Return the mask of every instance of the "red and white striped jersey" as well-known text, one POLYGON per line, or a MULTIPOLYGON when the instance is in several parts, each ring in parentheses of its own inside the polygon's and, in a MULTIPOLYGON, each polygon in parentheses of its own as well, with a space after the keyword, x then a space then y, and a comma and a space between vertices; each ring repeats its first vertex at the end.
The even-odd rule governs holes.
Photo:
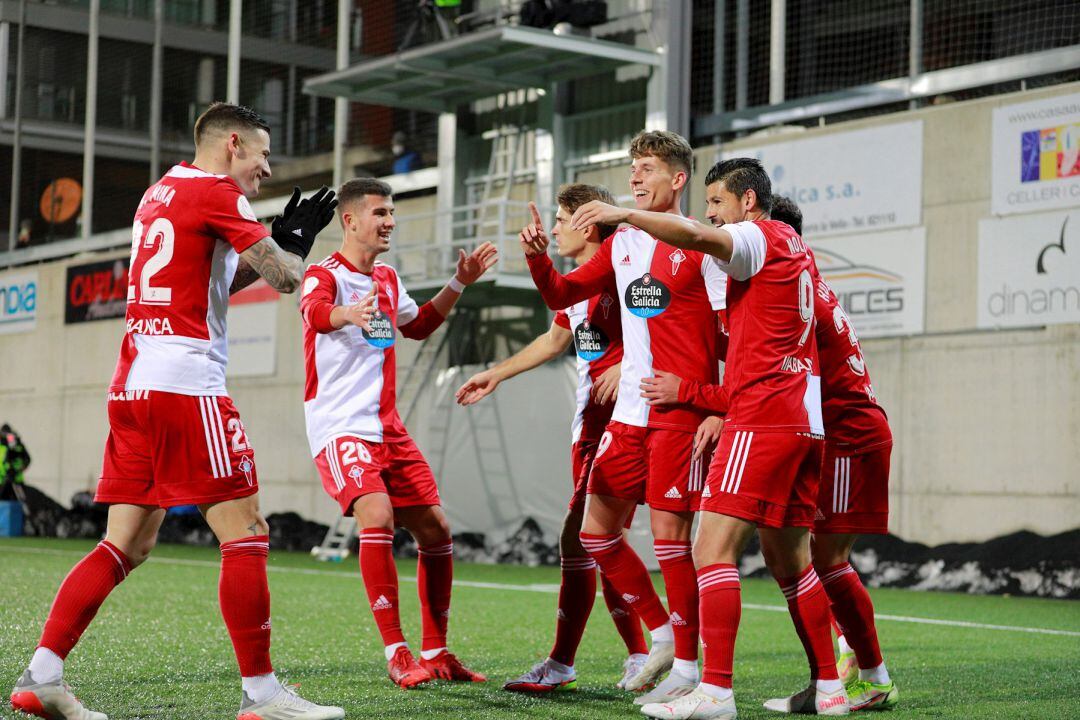
POLYGON ((335 253, 319 263, 308 267, 304 277, 300 306, 303 322, 305 366, 305 416, 311 454, 314 458, 334 439, 343 435, 354 435, 370 442, 399 442, 409 438, 396 406, 396 361, 395 346, 399 329, 405 337, 421 339, 432 333, 444 319, 428 302, 421 307, 410 297, 395 270, 388 265, 376 262, 371 275, 360 271, 339 253, 335 253), (372 322, 371 333, 351 324, 335 330, 329 321, 333 307, 355 304, 367 295, 374 281, 378 283, 378 315, 372 322))
POLYGON ((236 182, 227 176, 207 173, 187 163, 176 165, 144 193, 134 219, 127 299, 126 331, 109 392, 156 390, 188 395, 224 395, 227 357, 226 314, 229 302, 229 291, 238 263, 238 254, 268 235, 236 182))
POLYGON ((730 406, 725 422, 725 429, 755 431, 787 431, 823 434, 819 361, 815 329, 815 282, 818 273, 812 255, 791 227, 779 221, 761 220, 724 225, 734 240, 733 255, 728 263, 714 258, 715 264, 729 275, 726 321, 730 335, 726 359, 724 383, 730 406))
POLYGON ((620 388, 611 420, 634 426, 694 431, 705 415, 699 410, 688 406, 649 407, 641 396, 640 381, 660 369, 697 382, 716 383, 718 375, 716 313, 725 303, 726 278, 717 265, 700 252, 678 249, 635 227, 624 227, 607 239, 589 261, 565 276, 558 274, 546 253, 528 258, 533 278, 549 308, 563 308, 596 295, 614 283, 619 297, 624 350, 620 388))
POLYGON ((621 320, 613 284, 608 290, 587 300, 575 304, 555 315, 554 322, 572 332, 577 362, 578 378, 575 415, 572 426, 572 442, 599 441, 612 414, 613 404, 599 405, 592 397, 593 383, 605 372, 622 361, 623 353, 621 320))
POLYGON ((823 280, 817 278, 815 308, 818 348, 822 381, 822 415, 828 441, 860 449, 891 440, 891 433, 885 411, 877 402, 857 335, 833 290, 823 280))

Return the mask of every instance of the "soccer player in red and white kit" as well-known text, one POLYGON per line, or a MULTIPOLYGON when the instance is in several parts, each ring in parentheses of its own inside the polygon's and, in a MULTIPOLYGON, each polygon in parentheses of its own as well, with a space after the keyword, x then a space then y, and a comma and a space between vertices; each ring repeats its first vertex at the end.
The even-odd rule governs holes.
MULTIPOLYGON (((838 673, 845 685, 852 710, 895 706, 899 694, 884 664, 878 642, 871 599, 849 562, 850 552, 859 534, 886 534, 888 530, 888 478, 892 439, 885 412, 877 402, 858 338, 832 289, 818 276, 814 301, 816 334, 822 380, 822 418, 826 433, 820 486, 811 543, 813 563, 829 598, 834 619, 844 618, 838 629, 840 650, 838 673), (853 651, 847 637, 858 649, 853 651)), ((684 382, 674 375, 651 378, 644 396, 655 404, 690 403, 724 416, 728 403, 723 387, 684 382)), ((789 224, 801 237, 802 213, 789 198, 774 195, 768 218, 789 224)))
POLYGON ((419 307, 408 294, 395 269, 375 259, 388 250, 395 223, 391 187, 376 179, 358 179, 345 182, 339 190, 339 216, 344 236, 340 250, 312 267, 304 275, 300 308, 303 317, 306 378, 305 413, 310 449, 327 493, 337 501, 343 514, 355 516, 360 532, 360 568, 372 612, 383 640, 390 678, 404 689, 437 679, 482 682, 485 676, 467 669, 447 648, 447 626, 450 609, 453 545, 432 470, 405 429, 396 406, 396 342, 398 333, 412 339, 425 339, 441 325, 466 287, 480 278, 498 259, 492 243, 481 244, 468 256, 461 250, 455 275, 433 299, 419 307), (397 576, 392 551, 395 524, 405 527, 417 541, 419 552, 417 580, 422 617, 421 659, 418 664, 407 645, 400 626, 397 576))
MULTIPOLYGON (((612 411, 619 386, 622 337, 617 291, 613 283, 607 290, 557 313, 549 331, 506 360, 469 378, 456 393, 459 404, 470 406, 493 392, 501 382, 563 355, 572 342, 577 356, 578 382, 571 451, 573 490, 559 539, 561 572, 555 640, 549 656, 521 676, 504 684, 504 690, 539 693, 576 687, 574 660, 596 597, 596 563, 583 548, 579 538, 585 510, 587 480, 597 448, 612 411)), ((559 256, 570 258, 580 267, 600 249, 600 244, 616 227, 596 226, 582 233, 569 229, 569 219, 577 208, 591 200, 615 201, 605 187, 574 183, 560 188, 556 198, 558 207, 552 233, 559 256)), ((618 687, 639 673, 648 653, 638 616, 603 574, 600 581, 608 610, 629 652, 618 687)), ((533 204, 534 224, 540 224, 540 217, 533 204)))
POLYGON ((701 518, 694 548, 700 594, 701 635, 706 650, 703 681, 694 692, 669 702, 645 705, 643 713, 656 718, 735 718, 736 710, 731 687, 733 653, 741 608, 738 562, 743 548, 757 526, 765 560, 787 598, 790 613, 811 665, 811 687, 791 698, 765 703, 769 709, 832 715, 848 714, 850 707, 834 661, 828 599, 811 562, 809 535, 815 514, 824 430, 821 415, 819 359, 814 328, 815 267, 812 255, 790 226, 768 219, 772 184, 759 160, 739 158, 716 163, 706 178, 707 198, 715 227, 669 214, 636 211, 591 202, 578 210, 571 223, 579 229, 594 223, 627 222, 685 249, 709 253, 729 277, 726 312, 730 336, 724 375, 729 409, 701 499, 701 518))
MULTIPOLYGON (((893 707, 898 701, 898 691, 885 666, 878 640, 871 598, 850 563, 850 553, 859 534, 888 534, 888 490, 892 437, 884 409, 878 404, 856 332, 832 289, 818 277, 815 300, 816 329, 822 380, 822 415, 826 433, 821 478, 812 538, 812 560, 830 601, 831 611, 839 627, 840 660, 837 667, 853 710, 893 707)), ((774 196, 770 218, 790 224, 801 237, 802 213, 792 200, 774 196)))
POLYGON ((110 592, 150 555, 167 506, 197 504, 221 545, 219 603, 242 672, 243 698, 238 720, 314 720, 345 717, 342 708, 319 706, 302 699, 276 679, 270 660, 270 601, 267 581, 268 525, 259 510, 254 454, 235 406, 225 390, 226 316, 229 295, 261 276, 279 292, 293 292, 300 284, 303 260, 319 232, 333 218, 334 196, 324 188, 316 197, 299 202, 299 189, 276 221, 269 238, 248 203, 269 175, 269 125, 250 109, 216 102, 195 122, 195 162, 176 165, 145 192, 135 216, 127 302, 126 330, 107 400, 110 430, 95 501, 110 505, 105 539, 67 575, 52 605, 37 651, 10 698, 14 709, 55 720, 105 720, 107 715, 85 709, 63 682, 63 663, 110 592))
MULTIPOLYGON (((638 394, 639 383, 658 369, 714 384, 718 375, 717 334, 702 329, 715 323, 716 311, 723 307, 726 278, 714 261, 699 251, 684 251, 632 226, 615 232, 589 261, 564 277, 557 272, 546 254, 547 239, 542 226, 536 223, 523 231, 521 238, 533 278, 549 308, 560 309, 589 298, 615 283, 619 296, 624 349, 619 393, 610 423, 600 442, 588 484, 589 501, 581 541, 614 586, 635 609, 651 632, 653 643, 642 671, 624 685, 629 691, 642 689, 671 667, 672 673, 651 692, 634 700, 639 703, 670 699, 691 691, 698 684, 698 603, 690 539, 692 524, 707 466, 694 452, 695 432, 704 414, 691 408, 651 409, 638 394), (656 553, 665 582, 671 615, 664 607, 641 560, 622 536, 622 527, 637 503, 648 503, 656 553)), ((647 130, 632 139, 630 185, 637 208, 681 218, 679 202, 691 173, 693 154, 688 142, 676 133, 647 130)), ((610 206, 594 201, 583 206, 610 206)))

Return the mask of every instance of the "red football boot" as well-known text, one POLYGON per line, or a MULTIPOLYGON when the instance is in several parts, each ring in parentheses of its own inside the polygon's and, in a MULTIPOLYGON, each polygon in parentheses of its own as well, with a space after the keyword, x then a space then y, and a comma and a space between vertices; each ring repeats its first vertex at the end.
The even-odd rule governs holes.
POLYGON ((429 660, 422 658, 419 665, 435 678, 444 680, 468 682, 484 682, 488 679, 482 674, 471 670, 464 666, 456 656, 448 651, 444 650, 434 658, 429 660))
POLYGON ((387 667, 390 679, 401 688, 410 689, 432 680, 434 675, 417 663, 407 646, 403 645, 398 647, 390 661, 388 661, 387 667))

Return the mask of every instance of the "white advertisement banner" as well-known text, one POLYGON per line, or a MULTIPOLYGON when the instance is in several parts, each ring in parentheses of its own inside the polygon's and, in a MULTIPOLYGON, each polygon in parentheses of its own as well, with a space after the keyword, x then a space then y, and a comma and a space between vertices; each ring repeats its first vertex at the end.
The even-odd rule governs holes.
POLYGON ((996 108, 993 113, 992 177, 992 213, 1001 215, 1080 206, 1080 93, 996 108))
POLYGON ((724 152, 722 157, 756 157, 762 161, 772 180, 774 193, 789 197, 799 205, 804 217, 804 234, 811 238, 823 235, 855 233, 920 225, 921 221, 923 134, 922 120, 901 123, 724 152))
POLYGON ((1065 323, 1080 323, 1080 210, 1070 212, 1043 213, 1018 217, 981 220, 979 227, 978 264, 978 304, 977 325, 981 328, 1038 326, 1065 323))
POLYGON ((36 313, 38 285, 38 271, 34 271, 0 274, 0 334, 4 334, 31 331, 36 327, 36 313))
POLYGON ((922 334, 925 324, 926 243, 925 226, 856 236, 818 239, 811 243, 821 275, 834 290, 860 338, 871 338, 922 334))
POLYGON ((228 313, 228 355, 227 378, 274 375, 276 366, 277 313, 279 294, 260 279, 250 286, 232 296, 228 313))

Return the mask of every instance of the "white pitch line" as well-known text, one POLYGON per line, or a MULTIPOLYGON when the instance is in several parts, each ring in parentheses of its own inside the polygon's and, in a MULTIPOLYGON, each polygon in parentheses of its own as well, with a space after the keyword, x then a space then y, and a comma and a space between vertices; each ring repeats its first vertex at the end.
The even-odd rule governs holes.
MULTIPOLYGON (((879 620, 986 630, 1007 631, 1070 637, 1080 637, 1080 631, 992 624, 963 621, 885 614, 876 614, 875 618, 879 620)), ((460 580, 455 579, 453 585, 461 587, 554 594, 560 590, 557 584, 506 584, 489 582, 460 580)), ((356 579, 356 575, 343 572, 306 568, 267 566, 270 572, 356 579)), ((0 546, 0 554, 7 551, 31 554, 74 556, 83 557, 86 553, 81 551, 28 547, 0 546)), ((216 569, 220 567, 219 562, 160 557, 152 557, 149 562, 155 563, 216 569)), ((742 608, 752 610, 787 613, 788 607, 750 603, 743 603, 742 608)), ((399 576, 399 581, 416 582, 415 576, 399 576)))

